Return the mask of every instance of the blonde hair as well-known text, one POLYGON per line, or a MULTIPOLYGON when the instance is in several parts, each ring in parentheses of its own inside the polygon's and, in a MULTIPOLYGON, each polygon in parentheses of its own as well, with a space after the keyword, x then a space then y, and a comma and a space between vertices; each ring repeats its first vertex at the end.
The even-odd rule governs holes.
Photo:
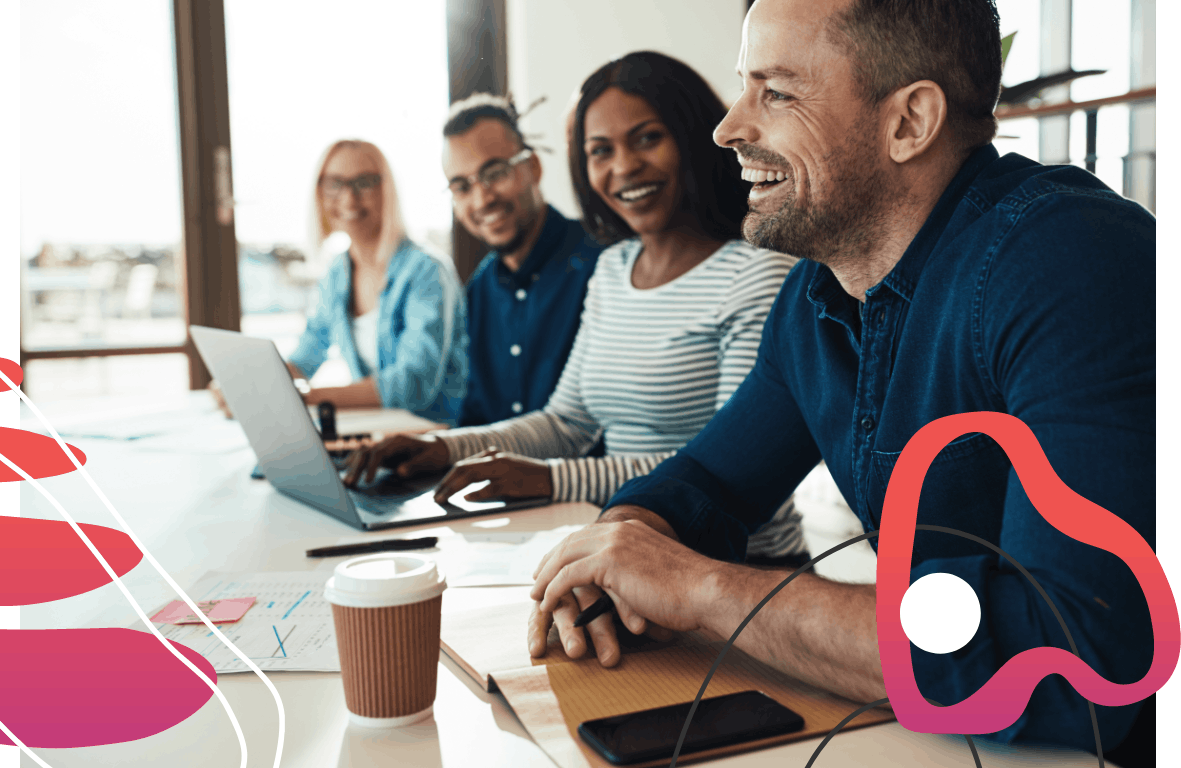
POLYGON ((327 164, 334 154, 342 148, 352 149, 360 152, 375 162, 381 177, 382 207, 382 217, 378 253, 380 257, 389 256, 406 235, 393 175, 387 159, 378 147, 370 142, 354 139, 344 139, 336 142, 327 148, 318 162, 312 198, 313 209, 311 238, 314 252, 318 254, 325 240, 332 231, 325 212, 319 184, 327 164))

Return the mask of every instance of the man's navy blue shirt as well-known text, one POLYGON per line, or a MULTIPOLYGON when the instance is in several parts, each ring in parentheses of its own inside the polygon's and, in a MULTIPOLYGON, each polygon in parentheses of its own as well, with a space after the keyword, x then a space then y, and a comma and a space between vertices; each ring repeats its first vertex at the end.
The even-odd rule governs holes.
MULTIPOLYGON (((930 421, 960 412, 995 411, 1015 415, 1031 428, 1058 476, 1073 490, 1125 520, 1155 548, 1155 217, 1079 168, 1043 165, 987 147, 972 153, 890 275, 868 291, 863 305, 845 292, 827 267, 805 261, 789 274, 767 321, 756 365, 741 387, 695 439, 648 476, 628 482, 606 505, 637 504, 665 517, 685 544, 716 558, 742 561, 748 535, 769 518, 785 495, 822 459, 867 531, 878 527, 890 472, 908 440, 930 421)), ((1109 681, 1128 684, 1143 677, 1152 659, 1152 633, 1145 597, 1128 567, 1114 555, 1075 541, 1052 527, 1033 507, 1002 448, 979 432, 953 441, 937 456, 923 482, 917 523, 955 528, 994 543, 1026 567, 1057 604, 1084 660, 1109 681)), ((974 542, 940 532, 916 532, 911 579, 937 572, 954 573, 971 585, 983 606, 980 628, 966 647, 940 656, 912 647, 914 672, 923 695, 948 706, 970 696, 1007 660, 1029 647, 1054 646, 1070 650, 1065 635, 1031 583, 1007 561, 974 542)), ((1039 683, 1022 718, 993 738, 1059 744, 1095 750, 1086 701, 1056 674, 1039 683)), ((1139 707, 1096 707, 1105 749, 1123 739, 1139 707)))
POLYGON ((485 257, 468 282, 469 381, 458 425, 467 426, 488 424, 545 407, 556 385, 577 334, 589 279, 593 273, 601 247, 590 238, 579 222, 569 220, 551 206, 546 207, 546 221, 535 245, 515 273, 506 268, 495 250, 485 257))

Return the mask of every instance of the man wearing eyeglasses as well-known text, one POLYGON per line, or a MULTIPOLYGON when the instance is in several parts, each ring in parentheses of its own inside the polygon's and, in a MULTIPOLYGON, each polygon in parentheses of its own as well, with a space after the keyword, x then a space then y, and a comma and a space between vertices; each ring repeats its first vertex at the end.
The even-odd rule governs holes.
POLYGON ((458 425, 465 426, 488 424, 544 407, 555 387, 574 341, 589 280, 601 249, 576 221, 569 220, 543 200, 540 188, 542 162, 523 139, 515 107, 509 99, 478 93, 454 105, 444 126, 443 167, 453 200, 455 218, 472 235, 493 249, 477 268, 468 282, 469 382, 458 425))

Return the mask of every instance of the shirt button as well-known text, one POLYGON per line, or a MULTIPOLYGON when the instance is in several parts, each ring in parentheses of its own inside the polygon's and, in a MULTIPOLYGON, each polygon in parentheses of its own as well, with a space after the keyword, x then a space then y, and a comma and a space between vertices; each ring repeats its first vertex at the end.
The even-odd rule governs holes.
POLYGON ((884 325, 885 321, 885 310, 879 310, 875 316, 875 321, 878 326, 884 325))
POLYGON ((872 416, 865 416, 861 421, 862 428, 866 431, 870 431, 875 427, 875 422, 872 416))
POLYGON ((527 296, 527 291, 523 288, 517 290, 515 296, 518 301, 524 301, 527 296))
POLYGON ((515 357, 521 355, 521 346, 515 344, 510 347, 510 354, 515 357))
POLYGON ((511 406, 512 411, 515 413, 521 413, 523 409, 523 405, 519 402, 514 402, 511 406))

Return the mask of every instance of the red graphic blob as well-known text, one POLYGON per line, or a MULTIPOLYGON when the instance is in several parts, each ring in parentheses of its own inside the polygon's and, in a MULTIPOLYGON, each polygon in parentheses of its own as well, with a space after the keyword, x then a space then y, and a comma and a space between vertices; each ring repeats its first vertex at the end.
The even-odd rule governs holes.
MULTIPOLYGON (((67 522, 0 516, 0 605, 31 605, 83 594, 108 583, 111 578, 67 522)), ((80 527, 120 577, 140 563, 143 555, 126 534, 103 526, 80 523, 80 527)))
MULTIPOLYGON (((112 744, 140 739, 165 730, 193 715, 212 695, 211 688, 169 652, 149 633, 128 629, 63 629, 55 630, 0 630, 0 719, 27 747, 70 748, 112 744)), ((217 676, 209 662, 194 651, 182 645, 173 644, 215 684, 217 676)), ((1 732, 0 744, 13 744, 1 732)))
MULTIPOLYGON (((23 380, 23 371, 14 361, 2 358, 0 358, 0 369, 15 385, 19 386, 23 380)), ((0 378, 0 392, 9 391, 10 387, 0 378)))
MULTIPOLYGON (((0 427, 0 452, 34 479, 38 479, 60 475, 75 471, 76 467, 64 453, 54 438, 18 429, 0 427)), ((4 464, 0 463, 0 482, 23 481, 21 476, 4 464)), ((85 453, 73 446, 68 446, 81 464, 85 464, 86 460, 85 453)))

